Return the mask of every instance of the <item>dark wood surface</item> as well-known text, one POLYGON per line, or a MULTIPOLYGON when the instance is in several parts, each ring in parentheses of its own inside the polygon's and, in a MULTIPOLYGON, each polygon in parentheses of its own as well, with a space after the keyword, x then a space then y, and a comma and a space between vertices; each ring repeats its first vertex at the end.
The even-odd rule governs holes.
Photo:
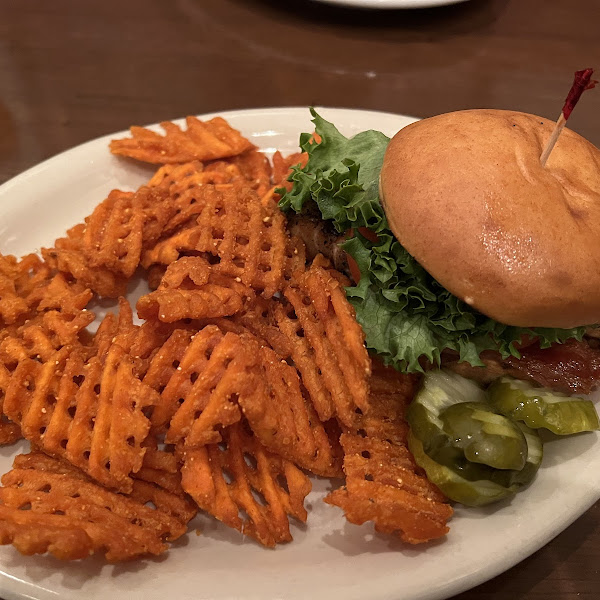
MULTIPOLYGON (((0 0, 0 183, 53 154, 86 140, 128 127, 186 115, 237 108, 310 104, 384 110, 424 117, 461 108, 486 107, 517 109, 556 119, 575 70, 600 64, 600 30, 598 26, 598 0, 474 0, 458 5, 424 10, 383 12, 343 9, 304 0, 102 0, 0 0)), ((598 504, 548 545, 508 572, 475 589, 457 596, 455 600, 590 600, 600 598, 600 508, 598 504)), ((586 94, 570 120, 570 126, 600 146, 599 92, 586 94)))

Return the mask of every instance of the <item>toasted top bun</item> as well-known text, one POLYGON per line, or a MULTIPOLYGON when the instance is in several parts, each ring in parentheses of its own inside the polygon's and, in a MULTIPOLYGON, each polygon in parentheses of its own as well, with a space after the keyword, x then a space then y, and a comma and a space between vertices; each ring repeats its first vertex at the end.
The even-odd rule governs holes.
POLYGON ((571 130, 564 129, 545 167, 540 166, 539 156, 555 125, 551 120, 519 112, 492 110, 470 110, 445 114, 420 121, 403 129, 391 140, 384 159, 380 181, 383 204, 391 229, 402 245, 445 288, 484 314, 504 324, 527 327, 572 327, 600 322, 600 150, 571 130))

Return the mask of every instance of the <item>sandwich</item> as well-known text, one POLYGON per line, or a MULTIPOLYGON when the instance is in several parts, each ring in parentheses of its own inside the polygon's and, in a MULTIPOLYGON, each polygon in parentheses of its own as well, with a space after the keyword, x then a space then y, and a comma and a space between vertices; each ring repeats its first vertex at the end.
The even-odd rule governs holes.
POLYGON ((313 110, 316 135, 303 134, 299 143, 309 156, 307 165, 294 167, 288 190, 282 190, 281 207, 292 214, 291 227, 314 252, 325 252, 342 268, 353 275, 354 284, 346 290, 373 354, 402 371, 416 372, 443 365, 486 383, 506 373, 563 391, 590 393, 600 378, 600 356, 597 324, 600 320, 600 252, 596 241, 600 228, 600 150, 576 133, 565 128, 545 167, 538 160, 555 123, 539 116, 505 110, 468 110, 439 115, 407 126, 390 139, 380 132, 367 131, 348 139, 313 110))

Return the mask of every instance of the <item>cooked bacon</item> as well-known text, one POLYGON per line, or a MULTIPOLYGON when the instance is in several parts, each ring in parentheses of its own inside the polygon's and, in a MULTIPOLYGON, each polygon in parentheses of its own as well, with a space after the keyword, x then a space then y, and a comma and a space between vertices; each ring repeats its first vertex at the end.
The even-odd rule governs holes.
POLYGON ((579 341, 572 339, 563 344, 557 344, 542 350, 536 342, 520 350, 521 358, 510 357, 503 360, 497 352, 487 351, 482 353, 481 358, 486 367, 473 367, 467 363, 459 363, 454 360, 447 362, 444 366, 466 377, 487 383, 500 376, 507 375, 520 379, 529 380, 554 390, 569 393, 587 394, 594 390, 600 382, 600 352, 595 341, 586 339, 579 341))

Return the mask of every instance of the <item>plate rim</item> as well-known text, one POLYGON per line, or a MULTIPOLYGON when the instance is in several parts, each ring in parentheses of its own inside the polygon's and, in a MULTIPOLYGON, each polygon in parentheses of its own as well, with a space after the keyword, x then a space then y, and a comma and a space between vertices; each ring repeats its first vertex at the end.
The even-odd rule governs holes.
MULTIPOLYGON (((385 117, 403 118, 416 121, 422 119, 419 117, 379 110, 361 109, 348 107, 316 105, 312 106, 292 105, 288 106, 276 106, 233 109, 194 114, 198 119, 208 119, 216 117, 226 118, 238 114, 246 114, 258 117, 262 112, 266 115, 283 114, 290 112, 298 113, 302 110, 305 115, 309 108, 314 108, 317 112, 321 110, 330 111, 336 111, 361 114, 368 113, 385 117)), ((55 162, 63 158, 68 154, 102 142, 107 142, 119 136, 130 136, 129 128, 101 135, 69 147, 57 153, 52 155, 16 174, 0 184, 0 194, 5 193, 15 185, 19 184, 32 176, 36 176, 55 162)), ((142 124, 141 127, 161 131, 159 122, 147 124, 142 124)), ((185 117, 177 117, 163 120, 181 124, 185 122, 185 117)))

